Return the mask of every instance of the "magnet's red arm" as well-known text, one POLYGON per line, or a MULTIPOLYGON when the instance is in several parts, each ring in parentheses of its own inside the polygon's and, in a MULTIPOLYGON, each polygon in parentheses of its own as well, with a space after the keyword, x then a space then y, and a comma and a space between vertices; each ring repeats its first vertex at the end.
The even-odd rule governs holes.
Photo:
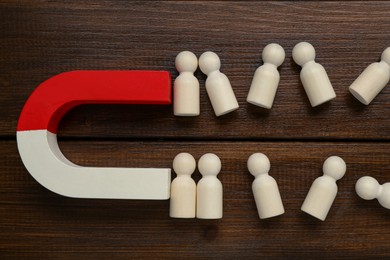
POLYGON ((58 124, 64 114, 77 105, 86 104, 171 104, 171 78, 169 72, 163 71, 108 71, 100 70, 98 71, 72 71, 59 74, 43 82, 30 96, 22 110, 17 127, 17 131, 35 130, 41 130, 46 129, 53 133, 57 132, 58 124))

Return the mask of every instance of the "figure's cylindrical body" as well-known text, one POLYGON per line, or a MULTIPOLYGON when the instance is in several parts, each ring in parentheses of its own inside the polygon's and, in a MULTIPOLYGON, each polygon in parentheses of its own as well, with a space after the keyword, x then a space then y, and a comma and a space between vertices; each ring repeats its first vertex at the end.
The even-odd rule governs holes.
POLYGON ((270 109, 273 103, 279 83, 280 77, 279 73, 275 65, 269 64, 264 64, 256 70, 255 74, 253 78, 249 92, 247 98, 247 102, 265 108, 270 109))
POLYGON ((301 80, 312 107, 314 107, 324 103, 336 97, 336 94, 332 86, 324 67, 320 64, 313 61, 310 61, 303 65, 300 75, 301 80))
POLYGON ((277 183, 276 183, 275 179, 267 174, 262 174, 255 179, 252 185, 252 189, 254 196, 259 216, 262 219, 268 218, 280 215, 284 213, 284 209, 277 183))
POLYGON ((197 218, 204 219, 219 219, 223 217, 223 192, 222 183, 214 176, 206 176, 199 181, 197 185, 197 203, 196 214, 197 218))
POLYGON ((321 176, 314 181, 309 191, 301 208, 301 210, 323 221, 325 220, 328 213, 332 205, 337 194, 338 189, 335 181, 332 177, 326 176, 321 176))
POLYGON ((388 64, 383 61, 375 63, 369 65, 352 84, 349 89, 353 96, 359 100, 362 104, 368 105, 382 90, 386 86, 390 79, 390 68, 388 64))
POLYGON ((195 76, 190 72, 182 72, 176 79, 174 82, 174 116, 198 116, 200 113, 199 83, 195 76))
POLYGON ((206 83, 206 89, 216 116, 220 116, 226 114, 239 108, 239 106, 231 86, 229 79, 222 73, 218 71, 214 71, 209 74, 206 83))
POLYGON ((196 185, 193 179, 189 176, 177 176, 173 181, 171 185, 170 210, 170 217, 175 218, 195 218, 196 212, 196 185))

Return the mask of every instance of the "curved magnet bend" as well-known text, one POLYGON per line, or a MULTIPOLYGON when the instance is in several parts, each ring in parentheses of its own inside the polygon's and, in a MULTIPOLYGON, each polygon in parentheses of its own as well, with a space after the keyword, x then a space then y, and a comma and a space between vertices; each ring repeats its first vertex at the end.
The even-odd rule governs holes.
POLYGON ((64 114, 74 107, 81 104, 171 104, 171 80, 169 72, 163 71, 72 71, 59 74, 45 81, 31 94, 22 111, 17 125, 17 142, 20 155, 25 166, 30 173, 41 185, 54 192, 64 196, 82 198, 138 199, 168 199, 170 192, 170 182, 171 176, 169 168, 117 168, 95 167, 83 167, 70 162, 60 151, 57 141, 57 130, 58 124, 64 114))

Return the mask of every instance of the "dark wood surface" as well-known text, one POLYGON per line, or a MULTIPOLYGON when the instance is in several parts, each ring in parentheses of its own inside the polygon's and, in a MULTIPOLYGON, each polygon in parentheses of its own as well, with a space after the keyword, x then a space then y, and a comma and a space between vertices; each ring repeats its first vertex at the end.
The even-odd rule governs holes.
MULTIPOLYGON (((370 106, 363 106, 349 94, 348 87, 367 65, 378 60, 382 51, 390 45, 390 2, 381 1, 343 2, 185 2, 136 2, 108 1, 1 1, 0 9, 0 259, 68 259, 205 258, 229 259, 246 258, 390 258, 390 212, 376 202, 358 199, 353 186, 360 176, 371 175, 382 183, 390 181, 390 86, 386 87, 370 106), (26 171, 17 152, 15 136, 16 125, 21 108, 31 92, 44 80, 60 72, 79 69, 141 69, 168 70, 175 78, 174 58, 181 50, 190 50, 198 55, 207 50, 215 51, 221 58, 223 72, 229 77, 240 105, 239 111, 219 118, 215 118, 204 88, 205 76, 197 70, 196 75, 201 85, 201 116, 194 118, 174 118, 171 106, 90 105, 77 107, 67 114, 60 124, 60 145, 65 155, 77 164, 95 166, 150 167, 170 167, 173 157, 180 152, 191 152, 197 160, 203 153, 214 152, 222 159, 222 171, 219 176, 224 186, 224 219, 215 221, 172 219, 168 217, 169 201, 97 200, 70 199, 54 194, 38 184, 26 171), (334 101, 317 108, 311 108, 299 79, 300 68, 291 60, 291 49, 299 41, 309 41, 317 48, 317 61, 326 68, 338 97, 334 101), (339 155, 345 159, 348 169, 344 178, 339 181, 339 193, 326 221, 320 222, 299 210, 313 179, 321 175, 322 162, 330 155, 339 155), (253 151, 268 154, 272 164, 271 173, 278 182, 286 212, 283 216, 267 220, 259 220, 250 188, 253 177, 246 170, 246 160, 253 151), (269 111, 247 104, 245 100, 254 71, 261 63, 261 50, 269 42, 277 42, 286 49, 286 60, 280 68, 281 80, 273 108, 269 111)), ((197 181, 201 175, 196 171, 194 177, 197 181)))

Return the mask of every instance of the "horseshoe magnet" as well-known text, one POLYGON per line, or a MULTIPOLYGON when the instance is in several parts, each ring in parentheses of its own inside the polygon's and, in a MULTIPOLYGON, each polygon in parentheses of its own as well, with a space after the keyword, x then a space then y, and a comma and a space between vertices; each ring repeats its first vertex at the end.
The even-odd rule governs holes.
POLYGON ((77 105, 86 104, 171 104, 171 78, 169 72, 163 71, 72 71, 59 74, 45 81, 31 94, 23 108, 17 125, 17 144, 22 161, 29 172, 41 185, 54 192, 64 196, 80 198, 135 199, 169 199, 171 173, 169 168, 125 168, 85 167, 74 164, 63 155, 57 143, 57 128, 59 122, 66 112, 77 105))

